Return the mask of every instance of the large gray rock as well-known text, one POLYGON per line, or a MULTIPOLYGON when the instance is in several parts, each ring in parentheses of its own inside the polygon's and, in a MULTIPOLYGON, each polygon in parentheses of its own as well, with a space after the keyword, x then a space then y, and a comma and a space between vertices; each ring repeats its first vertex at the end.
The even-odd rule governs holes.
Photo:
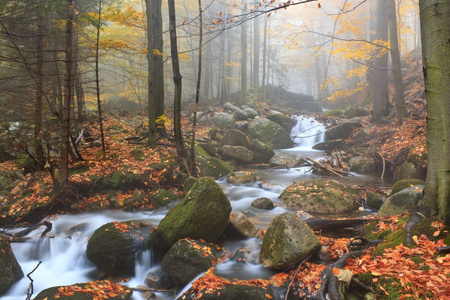
POLYGON ((254 163, 260 164, 265 163, 269 163, 270 159, 275 155, 275 153, 270 146, 257 139, 252 139, 248 149, 252 151, 254 155, 254 160, 253 158, 254 163))
POLYGON ((309 213, 343 213, 353 211, 356 207, 355 195, 358 193, 351 188, 335 182, 333 181, 324 181, 316 180, 314 181, 307 181, 295 182, 285 189, 279 197, 288 209, 305 211, 309 213))
POLYGON ((342 123, 330 128, 325 131, 325 141, 328 141, 338 139, 346 139, 352 136, 355 129, 362 126, 359 118, 353 118, 355 119, 350 119, 343 122, 342 123))
POLYGON ((226 175, 231 172, 232 172, 233 168, 228 164, 222 160, 216 157, 211 157, 203 148, 198 145, 196 145, 194 150, 196 158, 197 166, 199 170, 199 175, 202 177, 210 177, 216 179, 226 175))
POLYGON ((231 205, 228 199, 218 184, 213 179, 206 177, 201 177, 192 187, 181 202, 177 205, 173 207, 161 221, 157 229, 152 232, 150 244, 162 249, 168 249, 179 240, 184 238, 203 239, 209 242, 213 242, 218 239, 228 224, 231 210, 231 205))
POLYGON ((373 173, 374 169, 373 163, 372 162, 370 158, 368 158, 360 156, 356 156, 356 157, 351 158, 348 163, 348 167, 350 168, 350 171, 355 172, 361 174, 368 174, 373 173))
POLYGON ((345 147, 345 141, 341 139, 337 139, 337 140, 328 141, 324 142, 320 142, 314 145, 313 145, 312 149, 317 150, 328 151, 339 150, 343 150, 345 147))
POLYGON ((278 124, 283 127, 286 131, 290 133, 293 127, 296 125, 297 121, 288 116, 281 114, 274 114, 272 115, 268 115, 267 118, 268 119, 278 124))
POLYGON ((226 145, 235 146, 242 146, 246 148, 249 148, 249 143, 246 136, 242 131, 235 129, 230 129, 232 130, 228 130, 220 141, 219 146, 220 148, 226 145))
POLYGON ((287 152, 277 152, 270 160, 270 165, 274 166, 278 166, 282 167, 291 168, 297 167, 301 165, 306 162, 304 158, 300 155, 295 153, 287 152))
POLYGON ((261 209, 270 210, 275 208, 274 203, 269 198, 265 197, 262 197, 255 199, 251 204, 253 207, 261 209))
POLYGON ((22 270, 16 259, 16 258, 8 241, 0 234, 0 296, 4 295, 9 289, 12 285, 21 279, 24 275, 22 270))
POLYGON ((274 122, 267 119, 255 119, 249 126, 248 131, 248 135, 252 141, 252 139, 258 139, 264 142, 274 149, 290 148, 294 144, 290 137, 289 133, 282 127, 278 124, 274 122))
POLYGON ((243 121, 248 119, 248 115, 247 114, 243 109, 239 108, 234 111, 233 116, 236 121, 243 121))
POLYGON ((398 192, 387 198, 387 199, 384 203, 379 210, 377 214, 382 217, 396 215, 401 214, 407 212, 412 213, 416 211, 418 207, 419 202, 423 196, 423 185, 417 185, 402 190, 398 192))
POLYGON ((258 234, 258 230, 255 226, 243 213, 239 212, 232 212, 230 218, 230 222, 229 226, 235 231, 239 233, 241 235, 248 238, 256 237, 258 234))
POLYGON ((248 171, 240 171, 236 172, 233 172, 227 175, 227 182, 233 184, 242 184, 246 183, 255 182, 256 181, 256 177, 255 173, 248 171))
POLYGON ((286 212, 276 217, 269 226, 263 239, 260 255, 260 260, 265 267, 278 270, 283 270, 298 264, 302 260, 320 247, 320 243, 311 228, 294 213, 286 212))
POLYGON ((247 115, 249 119, 253 119, 257 117, 259 115, 257 111, 252 108, 248 107, 243 109, 247 115))
POLYGON ((179 286, 183 286, 191 281, 199 274, 209 269, 213 264, 216 259, 217 252, 216 246, 212 244, 191 239, 182 239, 177 242, 171 247, 163 258, 161 265, 161 269, 167 274, 173 283, 179 286))
POLYGON ((96 282, 79 283, 68 286, 59 286, 47 288, 39 293, 33 300, 54 300, 58 299, 71 300, 96 300, 100 299, 105 300, 131 300, 133 292, 130 288, 113 283, 109 281, 94 281, 96 282))
POLYGON ((213 125, 219 128, 226 129, 230 129, 234 128, 234 124, 235 122, 234 118, 231 114, 225 113, 215 113, 213 117, 212 116, 212 121, 213 125))
POLYGON ((147 246, 149 228, 141 227, 139 223, 135 222, 128 222, 124 223, 118 222, 112 222, 104 225, 97 229, 89 240, 87 246, 86 252, 88 259, 92 262, 101 270, 111 275, 126 276, 130 276, 134 275, 136 254, 147 246))
POLYGON ((254 156, 253 152, 244 147, 240 146, 234 146, 224 145, 220 150, 221 155, 226 158, 233 159, 240 163, 247 164, 251 163, 253 160, 254 156))
POLYGON ((226 102, 223 106, 223 110, 228 113, 234 113, 238 108, 233 104, 229 102, 226 102))

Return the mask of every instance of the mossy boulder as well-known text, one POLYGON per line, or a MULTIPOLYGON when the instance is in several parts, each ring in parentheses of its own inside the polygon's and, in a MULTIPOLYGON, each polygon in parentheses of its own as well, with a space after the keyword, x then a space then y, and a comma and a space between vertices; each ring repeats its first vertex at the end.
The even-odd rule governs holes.
POLYGON ((147 244, 149 233, 149 229, 146 224, 137 222, 111 222, 99 227, 92 235, 88 242, 86 252, 88 259, 96 265, 101 270, 111 275, 124 276, 130 276, 134 275, 136 254, 147 249, 147 244))
POLYGON ((222 156, 229 159, 233 159, 242 164, 248 164, 252 162, 254 157, 254 156, 253 152, 242 146, 234 146, 226 145, 222 147, 220 152, 222 156))
POLYGON ((423 180, 419 179, 404 179, 396 182, 394 184, 391 191, 390 195, 392 195, 405 189, 416 185, 425 185, 425 183, 423 180))
POLYGON ((346 144, 344 140, 340 139, 335 139, 337 140, 333 140, 324 142, 315 143, 317 144, 313 145, 312 149, 317 150, 328 151, 339 150, 343 150, 346 146, 346 144))
POLYGON ((202 177, 210 177, 216 179, 224 176, 233 171, 232 167, 224 161, 216 157, 210 157, 208 158, 202 157, 197 159, 197 166, 199 169, 199 175, 202 177))
POLYGON ((268 163, 269 163, 270 159, 275 155, 275 153, 270 146, 263 142, 257 139, 252 139, 249 145, 249 150, 251 150, 252 151, 254 155, 253 162, 257 164, 268 163))
POLYGON ((234 128, 235 119, 234 118, 231 114, 225 113, 215 113, 213 117, 212 118, 212 122, 214 126, 223 129, 230 129, 234 128))
POLYGON ((343 213, 353 211, 356 207, 356 197, 357 191, 347 186, 331 181, 324 181, 316 180, 314 181, 303 181, 294 183, 284 190, 279 197, 283 203, 288 209, 301 210, 311 213, 343 213))
POLYGON ((247 216, 240 212, 232 212, 230 217, 229 228, 233 231, 238 233, 242 236, 248 238, 256 237, 258 234, 258 230, 254 224, 249 220, 247 216))
POLYGON ((337 139, 346 139, 352 136, 355 129, 361 127, 361 122, 359 118, 354 118, 352 119, 346 120, 343 122, 333 127, 329 128, 325 131, 325 135, 324 137, 325 141, 329 141, 337 139))
POLYGON ((163 189, 161 189, 153 195, 152 194, 151 200, 152 202, 155 206, 157 208, 166 206, 173 202, 178 200, 180 198, 179 197, 175 192, 163 189))
MULTIPOLYGON (((268 288, 241 284, 237 285, 233 284, 228 284, 223 287, 219 288, 213 291, 202 292, 201 300, 233 300, 237 299, 242 300, 260 300, 277 299, 271 288, 269 286, 268 288)), ((191 288, 182 296, 178 298, 178 300, 189 299, 197 299, 197 293, 200 292, 195 290, 191 288)))
POLYGON ((226 145, 235 146, 242 146, 246 148, 249 148, 249 143, 246 136, 242 131, 236 129, 232 129, 227 131, 221 140, 220 139, 219 148, 220 148, 226 145))
POLYGON ((190 239, 182 239, 175 243, 168 251, 164 257, 161 264, 161 268, 169 277, 174 284, 179 286, 183 286, 191 281, 199 274, 209 269, 216 262, 216 257, 219 252, 213 244, 190 239))
POLYGON ((250 123, 248 130, 248 135, 250 139, 258 139, 268 144, 272 149, 276 149, 289 148, 293 146, 293 142, 290 137, 288 131, 278 124, 274 122, 267 119, 255 119, 250 123))
POLYGON ((411 213, 416 211, 418 207, 419 202, 423 196, 423 185, 417 185, 409 187, 398 192, 387 198, 387 199, 380 208, 378 212, 378 216, 389 216, 401 214, 407 212, 411 213))
POLYGON ((268 119, 278 124, 283 127, 286 131, 290 133, 293 127, 296 125, 297 121, 294 119, 293 119, 290 117, 283 114, 271 114, 273 115, 268 115, 267 118, 268 119))
POLYGON ((16 259, 9 242, 0 234, 0 296, 4 295, 8 291, 12 285, 21 279, 24 275, 22 270, 16 259))
POLYGON ((202 142, 204 143, 199 143, 199 145, 206 153, 212 157, 218 156, 217 155, 217 148, 214 144, 210 143, 202 142))
POLYGON ((208 132, 208 136, 211 140, 216 141, 220 141, 220 140, 224 135, 224 130, 216 127, 212 127, 208 132))
POLYGON ((233 184, 242 184, 246 183, 255 182, 256 181, 256 177, 255 173, 248 171, 240 171, 236 172, 233 172, 227 175, 227 182, 233 184))
POLYGON ((54 300, 58 299, 73 300, 96 300, 100 299, 109 300, 131 300, 133 292, 127 287, 116 284, 109 281, 94 281, 96 282, 79 283, 69 286, 58 286, 49 288, 42 291, 33 299, 36 300, 54 300), (71 295, 61 295, 65 293, 69 294, 71 295))
POLYGON ((275 166, 285 167, 288 168, 292 168, 300 166, 307 161, 300 155, 296 153, 288 152, 277 152, 269 161, 270 165, 275 166))
POLYGON ((226 227, 230 216, 231 208, 230 202, 218 184, 212 179, 208 177, 201 177, 189 191, 181 202, 172 208, 161 221, 157 229, 153 233, 150 240, 150 244, 162 249, 168 249, 179 240, 184 238, 203 239, 209 242, 213 242, 218 239, 226 227))
POLYGON ((276 217, 269 226, 263 239, 260 255, 260 259, 264 267, 279 270, 283 270, 296 265, 310 254, 317 250, 320 246, 320 242, 310 227, 294 213, 286 212, 276 217))
POLYGON ((360 174, 368 174, 373 173, 374 169, 373 164, 371 159, 361 156, 357 156, 352 158, 348 161, 348 167, 351 169, 349 170, 360 174))
POLYGON ((256 208, 268 210, 274 209, 274 204, 271 199, 270 199, 266 197, 262 197, 254 200, 250 205, 256 208))
POLYGON ((247 115, 247 116, 249 119, 253 119, 257 117, 259 115, 258 113, 255 109, 248 107, 244 108, 243 109, 247 115))
POLYGON ((381 206, 383 204, 383 200, 382 197, 377 194, 373 192, 368 192, 366 196, 366 203, 365 203, 367 207, 373 209, 378 210, 381 206))

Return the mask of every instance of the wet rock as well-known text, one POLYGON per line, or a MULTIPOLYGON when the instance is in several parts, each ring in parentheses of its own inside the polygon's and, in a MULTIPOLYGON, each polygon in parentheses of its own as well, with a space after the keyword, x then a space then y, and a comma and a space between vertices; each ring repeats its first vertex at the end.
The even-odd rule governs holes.
POLYGON ((359 118, 353 118, 355 119, 350 119, 343 122, 342 123, 330 128, 325 131, 325 141, 329 141, 337 139, 346 139, 352 136, 355 129, 360 127, 362 126, 359 118))
POLYGON ((238 163, 247 164, 252 162, 254 157, 254 156, 253 152, 252 152, 246 148, 241 146, 232 146, 226 145, 221 148, 221 155, 226 158, 233 159, 235 159, 238 163))
POLYGON ((286 131, 290 133, 293 127, 296 125, 297 121, 288 116, 281 114, 275 114, 273 115, 268 115, 267 118, 268 119, 278 124, 283 127, 286 131))
POLYGON ((256 177, 254 173, 249 171, 237 171, 239 172, 234 172, 230 173, 227 177, 227 182, 233 184, 242 184, 256 181, 256 177))
POLYGON ((16 258, 8 241, 0 234, 0 296, 4 295, 8 291, 12 285, 21 279, 24 275, 22 270, 16 259, 16 258))
POLYGON ((247 121, 239 121, 235 122, 235 129, 239 130, 243 132, 246 132, 248 128, 249 124, 249 122, 247 121))
POLYGON ((229 226, 233 230, 238 233, 242 236, 248 238, 256 237, 257 236, 259 231, 256 227, 243 213, 239 212, 232 212, 230 216, 229 226))
POLYGON ((199 143, 199 145, 206 153, 212 157, 215 157, 217 154, 217 147, 214 145, 210 143, 199 143))
POLYGON ((396 180, 407 179, 413 179, 417 178, 417 169, 413 163, 406 161, 401 165, 399 169, 395 172, 394 177, 396 180))
POLYGON ((178 200, 179 196, 174 192, 163 189, 161 189, 151 197, 151 201, 155 204, 155 207, 163 207, 168 205, 173 202, 178 200))
POLYGON ((274 208, 274 204, 270 199, 265 197, 260 197, 262 198, 255 199, 251 204, 253 207, 261 209, 270 210, 274 208))
POLYGON ((99 299, 110 300, 131 300, 133 292, 127 287, 116 284, 109 281, 94 281, 96 282, 79 283, 69 286, 58 286, 49 288, 44 290, 37 295, 33 300, 54 300, 58 299, 73 300, 95 300, 99 299), (65 292, 70 295, 60 295, 65 292), (101 293, 102 290, 105 293, 101 293))
POLYGON ((141 227, 139 222, 112 222, 104 225, 97 229, 89 240, 87 246, 86 252, 88 259, 96 265, 100 270, 105 272, 110 275, 126 276, 130 276, 134 275, 135 267, 136 254, 140 251, 147 249, 148 232, 150 231, 146 224, 141 227))
POLYGON ((181 286, 186 284, 193 280, 197 275, 207 270, 212 266, 216 259, 218 252, 215 245, 212 244, 191 239, 182 239, 175 243, 168 251, 162 261, 161 268, 169 277, 174 284, 178 286, 181 286))
POLYGON ((379 216, 389 216, 401 214, 407 212, 412 213, 416 211, 419 203, 423 196, 423 185, 416 185, 411 187, 404 189, 394 194, 388 198, 380 208, 377 214, 379 216))
POLYGON ((300 155, 295 153, 287 152, 277 152, 270 160, 270 165, 275 166, 279 166, 287 168, 294 168, 302 165, 302 164, 306 162, 304 158, 300 155))
POLYGON ((169 278, 167 274, 158 267, 150 271, 146 276, 144 281, 146 285, 147 286, 153 289, 170 289, 172 285, 169 278))
POLYGON ((198 179, 194 177, 188 177, 184 182, 184 192, 187 193, 190 189, 197 181, 198 179))
POLYGON ((311 148, 315 150, 329 151, 338 150, 342 150, 344 149, 346 145, 344 140, 340 139, 338 139, 336 140, 328 141, 324 142, 320 142, 316 144, 311 148))
POLYGON ((260 260, 265 267, 278 270, 284 270, 297 264, 310 254, 317 250, 320 246, 320 242, 310 227, 294 213, 288 212, 276 217, 269 226, 263 239, 260 255, 260 260))
POLYGON ((219 149, 226 145, 235 146, 242 146, 246 148, 249 148, 249 143, 246 136, 245 135, 242 131, 235 129, 230 129, 232 130, 228 130, 220 141, 219 145, 219 149))
POLYGON ((214 242, 222 233, 228 224, 231 209, 231 205, 228 199, 218 184, 212 179, 208 177, 202 177, 193 186, 182 201, 171 209, 161 221, 157 229, 152 232, 150 244, 162 249, 168 249, 180 239, 186 238, 203 239, 209 242, 214 242))
POLYGON ((348 163, 348 167, 350 168, 350 171, 355 172, 359 174, 368 174, 373 173, 374 169, 372 161, 370 158, 368 158, 360 156, 356 156, 356 157, 351 158, 348 163))
POLYGON ((235 119, 234 118, 231 114, 225 113, 215 113, 212 119, 212 121, 213 125, 219 128, 224 129, 230 129, 234 128, 235 119))
POLYGON ((222 160, 216 157, 211 157, 203 148, 198 145, 196 145, 194 150, 196 158, 197 166, 199 169, 199 173, 201 177, 211 177, 217 179, 231 172, 232 171, 232 167, 222 160))
POLYGON ((255 118, 259 115, 257 111, 252 108, 248 107, 246 108, 244 108, 245 113, 246 113, 248 118, 250 119, 254 119, 255 118))
POLYGON ((270 288, 258 287, 257 286, 239 285, 228 284, 212 293, 203 293, 201 299, 212 300, 229 300, 233 299, 246 300, 262 300, 275 299, 274 294, 270 288))
POLYGON ((285 189, 279 197, 288 209, 299 210, 303 210, 309 213, 344 213, 354 210, 356 206, 355 196, 357 192, 351 188, 335 182, 333 181, 324 181, 317 180, 313 181, 309 181, 295 182, 285 189))
POLYGON ((211 140, 216 141, 220 141, 220 140, 224 135, 224 131, 221 129, 213 127, 208 132, 208 136, 211 140))
POLYGON ((290 137, 289 133, 282 127, 278 124, 274 122, 267 119, 255 119, 249 126, 248 131, 248 135, 250 139, 258 139, 268 144, 271 148, 276 149, 289 148, 293 146, 293 142, 290 137))
POLYGON ((366 201, 365 203, 367 207, 372 209, 379 210, 379 209, 384 202, 381 196, 380 196, 373 192, 368 192, 366 196, 366 201))
POLYGON ((257 139, 254 139, 250 141, 249 150, 253 151, 254 157, 253 162, 257 164, 268 163, 269 163, 270 159, 275 155, 275 153, 270 146, 257 139))
POLYGON ((248 119, 248 115, 247 114, 243 109, 238 108, 234 111, 233 115, 234 119, 238 121, 248 120, 246 119, 248 119))

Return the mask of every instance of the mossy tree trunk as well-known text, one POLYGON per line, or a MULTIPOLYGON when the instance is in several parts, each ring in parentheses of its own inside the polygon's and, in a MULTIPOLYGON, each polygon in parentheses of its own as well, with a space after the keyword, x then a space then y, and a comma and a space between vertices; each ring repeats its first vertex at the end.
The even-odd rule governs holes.
POLYGON ((439 0, 423 0, 419 1, 420 9, 422 45, 425 85, 428 110, 427 127, 428 167, 424 198, 422 202, 426 212, 438 211, 441 218, 446 220, 448 225, 450 220, 450 107, 450 2, 439 0))

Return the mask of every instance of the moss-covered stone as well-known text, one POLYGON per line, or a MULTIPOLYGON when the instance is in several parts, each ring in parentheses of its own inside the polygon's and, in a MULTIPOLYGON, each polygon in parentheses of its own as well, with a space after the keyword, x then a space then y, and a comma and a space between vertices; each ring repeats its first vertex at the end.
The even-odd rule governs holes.
POLYGON ((133 292, 127 287, 114 284, 108 281, 95 281, 97 282, 80 283, 69 286, 58 286, 49 288, 42 291, 33 299, 36 300, 54 300, 58 299, 73 300, 95 300, 99 299, 110 300, 131 300, 133 292), (67 291, 67 295, 60 295, 67 291))
POLYGON ((390 194, 392 195, 405 189, 416 185, 425 185, 425 183, 423 180, 419 179, 403 179, 394 183, 390 194))
MULTIPOLYGON (((259 300, 276 299, 275 295, 270 288, 266 288, 262 287, 245 285, 236 285, 230 284, 223 287, 212 292, 206 292, 202 293, 202 299, 211 300, 233 300, 237 299, 242 300, 259 300)), ((196 294, 188 294, 193 291, 188 290, 184 298, 180 297, 179 299, 197 299, 196 294)))
POLYGON ((293 127, 296 125, 297 121, 288 116, 281 114, 271 114, 273 115, 268 115, 267 118, 268 119, 278 124, 283 127, 286 131, 290 133, 293 127))
POLYGON ((267 119, 255 119, 249 126, 248 131, 248 135, 250 139, 258 139, 268 144, 271 148, 276 149, 289 148, 293 146, 293 142, 290 137, 288 131, 276 123, 267 119))
POLYGON ((0 296, 4 295, 9 289, 12 285, 21 279, 24 275, 22 270, 16 259, 16 258, 8 241, 0 234, 0 296))
POLYGON ((242 146, 246 148, 249 148, 249 143, 246 136, 245 135, 242 131, 235 129, 230 129, 232 130, 228 130, 220 141, 219 145, 219 149, 226 145, 233 146, 242 146))
POLYGON ((182 201, 171 209, 161 221, 155 234, 159 237, 150 240, 157 248, 168 249, 180 239, 186 238, 203 239, 210 242, 214 242, 222 233, 227 225, 231 210, 231 205, 228 199, 218 184, 212 179, 208 177, 202 177, 193 186, 182 201))
POLYGON ((323 181, 317 180, 313 181, 306 181, 296 182, 287 187, 279 197, 287 208, 295 210, 303 210, 310 213, 342 213, 351 211, 356 208, 356 203, 355 199, 357 192, 351 188, 332 181, 323 181))
POLYGON ((166 189, 161 189, 152 196, 151 199, 152 203, 154 203, 156 207, 162 207, 166 206, 171 203, 178 200, 179 198, 177 194, 171 191, 165 190, 166 189))
POLYGON ((372 209, 378 210, 381 206, 383 204, 383 200, 382 197, 377 194, 373 192, 368 192, 366 196, 366 206, 372 209))
POLYGON ((253 152, 254 156, 253 160, 255 164, 269 163, 270 159, 275 155, 275 153, 270 146, 257 139, 252 139, 249 145, 249 149, 253 152))
POLYGON ((245 183, 254 182, 256 181, 256 177, 255 173, 248 171, 240 171, 236 172, 233 172, 227 175, 227 182, 233 184, 241 184, 245 183))
POLYGON ((222 160, 216 157, 197 157, 197 166, 199 169, 199 175, 202 177, 210 177, 216 179, 226 175, 231 172, 232 172, 233 168, 228 164, 222 160))
POLYGON ((209 156, 213 157, 217 156, 217 148, 214 144, 210 143, 202 142, 204 143, 199 143, 199 145, 209 156))
POLYGON ((423 196, 423 186, 416 185, 402 190, 398 192, 387 198, 387 199, 380 208, 377 214, 380 216, 387 216, 398 215, 403 213, 408 212, 412 213, 416 211, 420 200, 423 196))

